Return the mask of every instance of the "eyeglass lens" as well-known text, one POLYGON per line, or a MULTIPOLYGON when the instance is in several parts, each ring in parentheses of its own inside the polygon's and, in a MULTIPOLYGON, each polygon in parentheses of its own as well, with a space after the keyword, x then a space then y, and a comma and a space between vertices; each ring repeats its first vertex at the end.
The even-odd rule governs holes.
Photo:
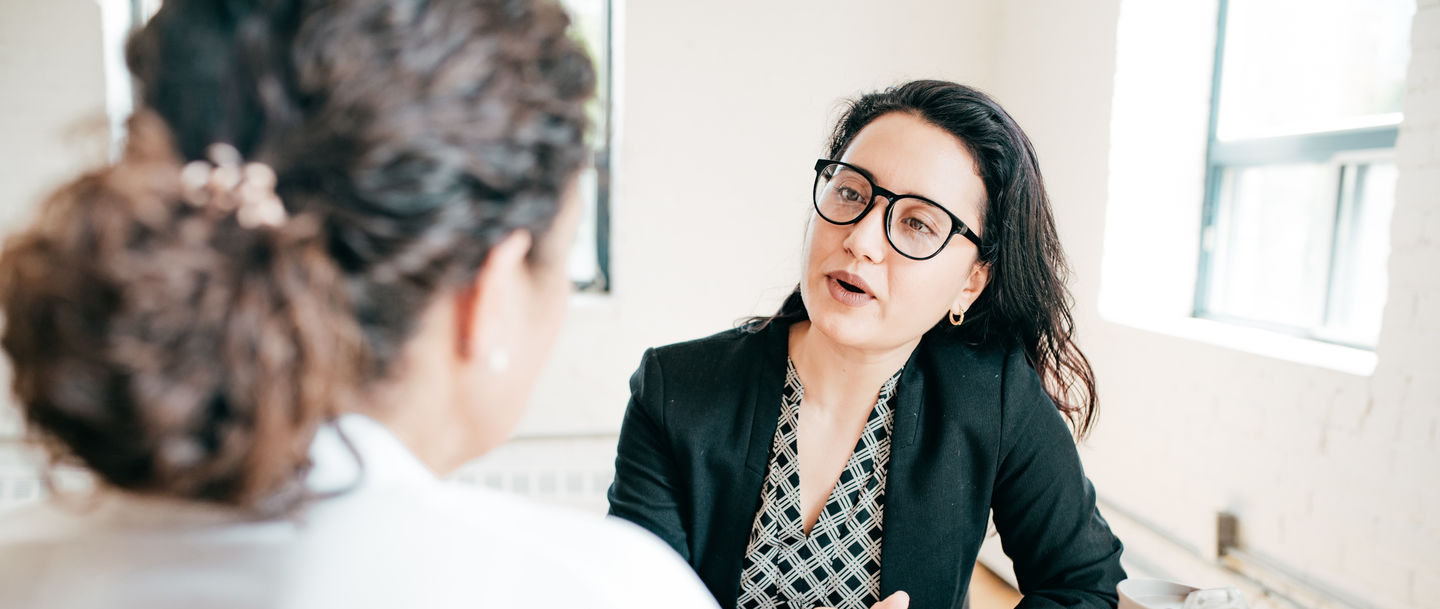
MULTIPOLYGON (((912 258, 924 258, 934 255, 943 246, 953 230, 953 221, 947 213, 934 204, 917 198, 899 197, 888 207, 885 227, 888 240, 897 251, 912 258)), ((827 221, 837 224, 850 224, 861 216, 875 197, 874 186, 864 175, 849 167, 837 163, 822 168, 817 179, 814 201, 817 212, 827 221)))

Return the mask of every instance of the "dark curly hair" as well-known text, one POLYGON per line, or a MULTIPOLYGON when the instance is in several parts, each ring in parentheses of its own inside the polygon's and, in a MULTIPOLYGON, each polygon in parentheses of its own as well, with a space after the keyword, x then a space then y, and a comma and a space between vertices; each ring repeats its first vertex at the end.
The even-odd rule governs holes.
MULTIPOLYGON (((827 147, 828 158, 839 159, 861 130, 882 115, 898 112, 912 114, 950 133, 965 145, 974 160, 988 199, 982 210, 983 239, 978 262, 991 266, 988 285, 966 313, 964 323, 957 327, 941 319, 930 332, 973 344, 1020 348, 1041 378, 1051 400, 1070 422, 1079 439, 1088 434, 1099 410, 1093 369, 1073 339, 1072 299, 1066 286, 1069 270, 1057 233, 1050 203, 1033 146, 1019 125, 999 104, 983 92, 961 84, 935 80, 918 80, 861 96, 851 101, 835 126, 827 147)), ((773 320, 806 317, 798 289, 786 299, 775 316, 758 320, 756 327, 773 320)))
POLYGON ((169 0, 126 49, 143 104, 131 121, 127 150, 115 164, 84 175, 46 200, 33 226, 8 240, 0 257, 0 302, 6 322, 1 343, 14 364, 14 388, 30 427, 62 458, 75 458, 116 488, 273 511, 297 506, 313 432, 367 383, 388 377, 424 308, 441 294, 472 280, 492 246, 517 229, 543 237, 557 215, 564 191, 587 156, 585 104, 594 91, 594 66, 568 32, 569 19, 555 3, 532 0, 169 0), (279 227, 243 228, 234 216, 186 203, 179 173, 214 143, 232 144, 246 160, 273 166, 278 194, 292 218, 279 227))

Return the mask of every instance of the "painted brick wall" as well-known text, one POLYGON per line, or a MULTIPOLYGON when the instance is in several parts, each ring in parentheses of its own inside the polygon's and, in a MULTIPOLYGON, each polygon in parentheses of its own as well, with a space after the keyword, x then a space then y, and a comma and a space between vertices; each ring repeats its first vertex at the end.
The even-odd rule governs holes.
POLYGON ((1379 361, 1365 409, 1379 422, 1368 435, 1363 428, 1352 429, 1368 439, 1385 460, 1383 468, 1378 462, 1366 478, 1378 481, 1385 502, 1366 525, 1350 535, 1352 546, 1369 548, 1393 574, 1369 572, 1369 580, 1383 587, 1395 605, 1440 607, 1440 0, 1419 0, 1412 30, 1412 51, 1405 105, 1405 118, 1397 145, 1397 165, 1400 171, 1393 223, 1389 298, 1379 348, 1379 361))

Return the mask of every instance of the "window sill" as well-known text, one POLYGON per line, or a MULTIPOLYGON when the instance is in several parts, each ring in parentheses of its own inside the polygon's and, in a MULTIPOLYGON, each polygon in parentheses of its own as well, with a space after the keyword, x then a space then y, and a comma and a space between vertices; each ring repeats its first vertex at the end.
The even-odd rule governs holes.
POLYGON ((588 290, 577 290, 572 291, 569 303, 573 310, 612 310, 614 305, 613 293, 608 291, 588 290))
POLYGON ((1252 354, 1364 377, 1372 376, 1378 358, 1373 351, 1291 336, 1270 331, 1199 318, 1150 318, 1101 314, 1108 321, 1136 329, 1231 349, 1252 354))

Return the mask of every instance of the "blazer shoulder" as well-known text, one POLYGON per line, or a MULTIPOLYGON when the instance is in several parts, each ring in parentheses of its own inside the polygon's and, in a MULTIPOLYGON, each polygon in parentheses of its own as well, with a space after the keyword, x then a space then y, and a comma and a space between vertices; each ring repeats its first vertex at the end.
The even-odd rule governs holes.
POLYGON ((975 345, 941 336, 928 337, 917 355, 918 377, 925 386, 926 400, 936 400, 949 406, 940 410, 944 417, 997 425, 1009 407, 1007 401, 1013 396, 1016 377, 1034 376, 1034 371, 1029 367, 1022 349, 1017 346, 999 345, 975 345))
POLYGON ((758 347, 767 331, 750 332, 742 328, 732 328, 705 337, 654 347, 653 351, 655 355, 669 361, 675 360, 712 358, 739 349, 754 348, 758 347))
POLYGON ((1020 410, 1032 415, 1035 410, 1055 410, 1045 389, 1042 379, 1030 362, 1022 346, 1014 344, 977 347, 963 344, 944 346, 944 354, 937 359, 960 369, 968 369, 967 375, 999 391, 995 403, 1008 412, 1020 410))
POLYGON ((667 426, 698 429, 732 420, 754 398, 755 392, 774 384, 778 401, 778 388, 783 382, 787 333, 784 327, 772 326, 753 333, 739 328, 728 330, 703 338, 649 349, 639 374, 640 385, 660 388, 648 398, 667 426))
POLYGON ((660 346, 650 350, 649 356, 658 364, 668 386, 677 383, 693 382, 713 378, 735 382, 736 376, 750 369, 754 363, 765 358, 774 342, 776 328, 766 328, 754 333, 739 327, 717 333, 703 338, 660 346))
POLYGON ((944 370, 946 377, 956 373, 978 377, 988 376, 995 379, 1001 379, 1016 360, 1024 362, 1024 352, 1017 346, 985 345, 975 345, 941 335, 926 337, 922 347, 924 363, 930 367, 944 370))

